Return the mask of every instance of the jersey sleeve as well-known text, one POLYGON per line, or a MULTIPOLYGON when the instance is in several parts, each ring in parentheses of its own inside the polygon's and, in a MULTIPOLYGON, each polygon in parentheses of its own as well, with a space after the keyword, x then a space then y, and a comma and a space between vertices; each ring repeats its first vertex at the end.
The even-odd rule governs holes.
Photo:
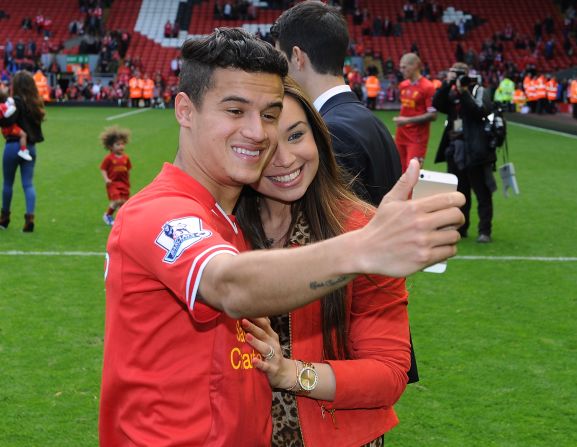
POLYGON ((101 163, 100 168, 100 170, 108 171, 109 166, 110 164, 110 160, 108 156, 106 157, 105 157, 101 163))
POLYGON ((224 254, 235 255, 239 252, 232 242, 221 235, 216 219, 206 209, 192 201, 186 199, 172 198, 157 201, 135 212, 130 208, 121 221, 121 242, 132 262, 139 265, 152 282, 159 282, 177 298, 184 303, 191 312, 194 308, 204 268, 213 257, 224 254))

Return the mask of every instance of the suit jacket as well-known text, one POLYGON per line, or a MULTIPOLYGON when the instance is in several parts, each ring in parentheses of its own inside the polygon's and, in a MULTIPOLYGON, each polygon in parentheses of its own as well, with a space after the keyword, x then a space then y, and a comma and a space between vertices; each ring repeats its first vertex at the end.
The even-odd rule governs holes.
MULTIPOLYGON (((338 162, 354 179, 353 188, 357 195, 375 206, 379 205, 384 195, 394 186, 401 174, 401 164, 397 149, 391 134, 381 121, 366 107, 359 100, 354 92, 343 92, 332 97, 323 104, 320 111, 332 137, 333 148, 338 162)), ((418 369, 411 339, 411 365, 408 374, 410 384, 419 381, 418 369)))
POLYGON ((332 97, 321 107, 320 112, 331 134, 334 149, 338 162, 355 180, 353 188, 357 195, 377 207, 382 198, 393 186, 401 175, 401 166, 399 156, 393 139, 390 133, 381 121, 361 103, 353 92, 343 92, 332 97))

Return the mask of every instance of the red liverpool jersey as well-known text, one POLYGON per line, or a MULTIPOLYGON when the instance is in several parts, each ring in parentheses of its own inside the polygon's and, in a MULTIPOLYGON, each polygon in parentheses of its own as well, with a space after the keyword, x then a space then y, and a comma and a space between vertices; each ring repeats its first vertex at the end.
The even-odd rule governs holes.
POLYGON ((205 304, 197 296, 198 287, 205 267, 213 256, 234 254, 247 249, 243 236, 233 217, 226 214, 206 189, 191 177, 173 165, 167 164, 153 182, 137 194, 120 209, 107 244, 106 281, 106 314, 103 369, 99 429, 101 446, 225 446, 238 445, 269 446, 271 437, 271 391, 265 374, 253 368, 252 359, 260 355, 247 343, 240 322, 205 304))
POLYGON ((129 179, 129 172, 131 168, 131 163, 128 155, 124 154, 120 156, 120 157, 110 152, 103 160, 99 169, 106 171, 108 178, 114 183, 122 183, 128 187, 130 186, 129 179))
MULTIPOLYGON (((405 80, 399 84, 401 105, 400 116, 409 117, 417 116, 429 112, 436 111, 432 105, 432 99, 435 92, 434 85, 427 79, 421 76, 417 81, 413 83, 409 80, 405 80)), ((416 144, 426 146, 429 138, 430 122, 418 124, 409 124, 397 127, 395 138, 398 143, 405 144, 416 144)))

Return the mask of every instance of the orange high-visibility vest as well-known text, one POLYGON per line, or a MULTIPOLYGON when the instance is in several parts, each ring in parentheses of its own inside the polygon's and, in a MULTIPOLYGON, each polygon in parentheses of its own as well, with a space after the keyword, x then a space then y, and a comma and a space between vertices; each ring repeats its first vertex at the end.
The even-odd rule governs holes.
POLYGON ((525 91, 527 97, 527 101, 530 102, 536 101, 536 79, 530 79, 528 83, 526 88, 525 91))
POLYGON ((380 83, 377 77, 375 76, 368 76, 365 81, 365 85, 367 93, 367 97, 372 98, 376 98, 378 95, 381 89, 380 83))
POLYGON ((551 79, 546 82, 547 99, 550 101, 555 101, 557 98, 558 83, 555 79, 551 79))
POLYGON ((536 82, 535 89, 535 95, 537 100, 541 99, 545 99, 547 98, 547 94, 544 76, 540 76, 537 80, 536 82))
POLYGON ((84 80, 90 80, 91 78, 90 71, 88 67, 86 67, 78 70, 77 75, 77 84, 81 86, 84 82, 84 80))
POLYGON ((142 97, 145 99, 153 99, 154 81, 151 79, 146 79, 142 82, 143 86, 142 97))
POLYGON ((129 96, 133 99, 142 97, 142 80, 135 77, 132 77, 129 81, 129 96))
POLYGON ((573 80, 570 85, 569 89, 569 93, 568 97, 571 104, 577 104, 577 80, 573 80))
POLYGON ((46 78, 42 72, 39 69, 33 76, 36 85, 40 96, 44 102, 50 102, 50 89, 46 78))
POLYGON ((525 94, 522 89, 516 89, 514 92, 512 102, 517 105, 521 105, 521 106, 525 104, 527 100, 527 98, 525 94))
POLYGON ((523 88, 525 92, 526 94, 528 90, 532 79, 530 76, 531 75, 528 75, 524 77, 523 82, 523 88))

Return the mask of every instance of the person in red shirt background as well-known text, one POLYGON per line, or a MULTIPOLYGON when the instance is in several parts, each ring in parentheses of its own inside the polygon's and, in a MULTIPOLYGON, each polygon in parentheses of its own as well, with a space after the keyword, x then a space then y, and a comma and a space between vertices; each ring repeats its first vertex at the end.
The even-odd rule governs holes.
POLYGON ((169 38, 172 37, 173 28, 171 23, 168 19, 164 26, 164 36, 165 38, 169 38))
POLYGON ((129 156, 124 152, 126 144, 129 142, 130 132, 126 129, 122 129, 117 126, 112 126, 104 130, 100 137, 103 146, 110 152, 103 160, 100 166, 101 171, 107 190, 108 198, 110 202, 109 206, 103 217, 104 222, 108 225, 114 224, 114 214, 128 199, 130 195, 130 191, 129 172, 131 168, 131 162, 129 156))
POLYGON ((347 75, 347 81, 352 91, 356 94, 361 102, 363 98, 362 87, 362 77, 357 67, 352 67, 350 71, 347 75))
POLYGON ((421 74, 422 63, 419 57, 413 53, 407 53, 400 59, 400 70, 405 80, 399 84, 401 106, 400 115, 392 119, 397 126, 395 140, 400 157, 403 172, 407 169, 409 161, 413 158, 417 158, 422 166, 426 153, 430 129, 430 122, 436 120, 436 111, 432 105, 432 99, 436 89, 433 84, 421 74))

